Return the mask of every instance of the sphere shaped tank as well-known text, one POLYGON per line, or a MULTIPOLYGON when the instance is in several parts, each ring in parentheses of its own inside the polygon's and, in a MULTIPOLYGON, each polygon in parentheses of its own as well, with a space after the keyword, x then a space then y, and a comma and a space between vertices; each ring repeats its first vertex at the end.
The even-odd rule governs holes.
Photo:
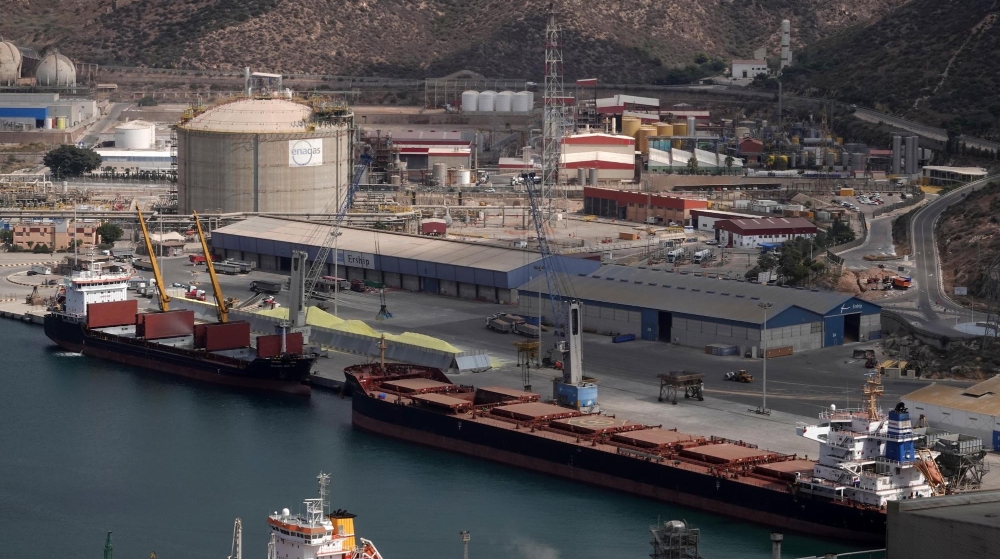
POLYGON ((495 112, 512 112, 512 104, 514 93, 510 91, 503 91, 498 93, 495 99, 495 112))
POLYGON ((461 98, 461 112, 474 112, 478 110, 478 104, 479 92, 472 90, 467 90, 462 93, 461 98))
POLYGON ((635 138, 636 138, 642 123, 638 117, 622 117, 622 134, 635 138))
POLYGON ((54 50, 53 50, 44 55, 36 68, 35 75, 38 85, 47 86, 51 86, 68 87, 76 85, 76 73, 74 64, 70 59, 54 50))
POLYGON ((491 90, 481 92, 479 95, 478 110, 480 112, 495 112, 495 101, 497 93, 491 90))
POLYGON ((512 105, 512 111, 518 113, 527 113, 532 109, 533 103, 533 96, 531 92, 527 91, 521 91, 513 94, 512 105))
POLYGON ((7 42, 0 42, 0 85, 14 85, 20 76, 22 61, 22 57, 19 49, 13 43, 7 42))

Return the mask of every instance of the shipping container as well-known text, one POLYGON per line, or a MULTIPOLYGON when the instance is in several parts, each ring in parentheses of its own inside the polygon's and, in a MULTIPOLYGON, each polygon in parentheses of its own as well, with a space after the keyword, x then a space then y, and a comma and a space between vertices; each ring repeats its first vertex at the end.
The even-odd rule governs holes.
POLYGON ((767 358, 771 358, 792 355, 793 353, 793 346, 782 346, 784 347, 768 348, 765 353, 767 358))
POLYGON ((173 310, 175 311, 147 313, 137 315, 137 336, 150 340, 193 335, 194 327, 194 311, 188 310, 173 310))
POLYGON ((98 303, 92 303, 87 306, 87 328, 99 328, 111 326, 118 326, 131 324, 135 322, 138 311, 138 302, 134 299, 122 301, 98 303))
MULTIPOLYGON (((282 334, 257 336, 257 356, 263 358, 279 356, 281 352, 282 340, 282 334)), ((286 353, 293 354, 301 354, 303 350, 303 337, 300 332, 287 333, 285 342, 286 348, 286 353)))
POLYGON ((210 324, 206 325, 206 330, 205 349, 208 351, 217 351, 242 348, 250 346, 250 327, 249 323, 242 321, 228 322, 230 323, 210 324))
POLYGON ((619 240, 639 240, 640 236, 637 232, 619 232, 619 240))

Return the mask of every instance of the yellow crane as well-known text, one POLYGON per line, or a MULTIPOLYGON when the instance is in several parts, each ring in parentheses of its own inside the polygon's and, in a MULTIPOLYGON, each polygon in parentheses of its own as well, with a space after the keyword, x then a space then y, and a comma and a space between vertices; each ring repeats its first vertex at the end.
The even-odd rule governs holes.
POLYGON ((159 264, 152 246, 148 229, 141 210, 137 205, 138 216, 143 235, 143 239, 147 250, 156 283, 156 290, 158 297, 160 309, 165 312, 169 310, 170 297, 166 292, 166 288, 159 268, 159 264))
POLYGON ((205 258, 206 267, 209 273, 215 299, 217 309, 218 319, 220 323, 226 323, 228 319, 228 311, 227 304, 223 296, 222 290, 215 271, 212 257, 204 234, 197 213, 193 212, 194 220, 205 258))

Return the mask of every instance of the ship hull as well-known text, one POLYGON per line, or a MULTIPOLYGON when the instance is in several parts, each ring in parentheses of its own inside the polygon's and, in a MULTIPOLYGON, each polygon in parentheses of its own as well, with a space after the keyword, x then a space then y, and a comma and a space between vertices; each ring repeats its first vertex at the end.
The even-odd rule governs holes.
POLYGON ((214 360, 192 351, 179 349, 159 344, 110 335, 99 335, 84 328, 82 324, 71 321, 58 314, 50 314, 45 317, 44 325, 47 337, 63 349, 96 358, 210 383, 246 389, 269 391, 308 396, 311 391, 308 381, 314 357, 297 357, 266 359, 257 358, 252 361, 240 363, 236 360, 214 360))
POLYGON ((885 543, 886 514, 876 510, 848 506, 810 495, 787 491, 777 491, 751 484, 677 468, 666 464, 603 451, 538 436, 526 430, 505 429, 366 396, 360 387, 354 386, 355 395, 352 401, 352 424, 358 429, 410 442, 477 457, 538 472, 691 507, 748 521, 833 539, 885 543))

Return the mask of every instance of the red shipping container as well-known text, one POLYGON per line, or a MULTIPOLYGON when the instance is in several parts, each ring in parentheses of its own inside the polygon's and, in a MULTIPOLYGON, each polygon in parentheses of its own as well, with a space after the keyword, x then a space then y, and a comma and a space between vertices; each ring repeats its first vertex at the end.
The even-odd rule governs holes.
POLYGON ((140 314, 137 326, 137 335, 149 340, 192 335, 194 330, 194 312, 190 310, 177 310, 175 311, 140 314))
POLYGON ((196 324, 194 327, 194 345, 195 349, 204 349, 206 346, 206 333, 207 325, 203 324, 196 324))
POLYGON ((88 328, 99 328, 111 326, 116 326, 132 324, 135 320, 138 312, 138 303, 135 299, 122 301, 99 303, 92 303, 87 306, 87 324, 88 328))
MULTIPOLYGON (((257 355, 262 358, 279 356, 281 352, 282 338, 281 334, 259 336, 257 339, 257 355)), ((301 354, 303 350, 303 335, 299 332, 294 333, 288 333, 286 336, 286 353, 295 354, 301 354)))
POLYGON ((204 348, 208 351, 216 351, 243 348, 249 346, 250 336, 250 324, 241 320, 223 324, 211 324, 205 325, 206 336, 204 348))

